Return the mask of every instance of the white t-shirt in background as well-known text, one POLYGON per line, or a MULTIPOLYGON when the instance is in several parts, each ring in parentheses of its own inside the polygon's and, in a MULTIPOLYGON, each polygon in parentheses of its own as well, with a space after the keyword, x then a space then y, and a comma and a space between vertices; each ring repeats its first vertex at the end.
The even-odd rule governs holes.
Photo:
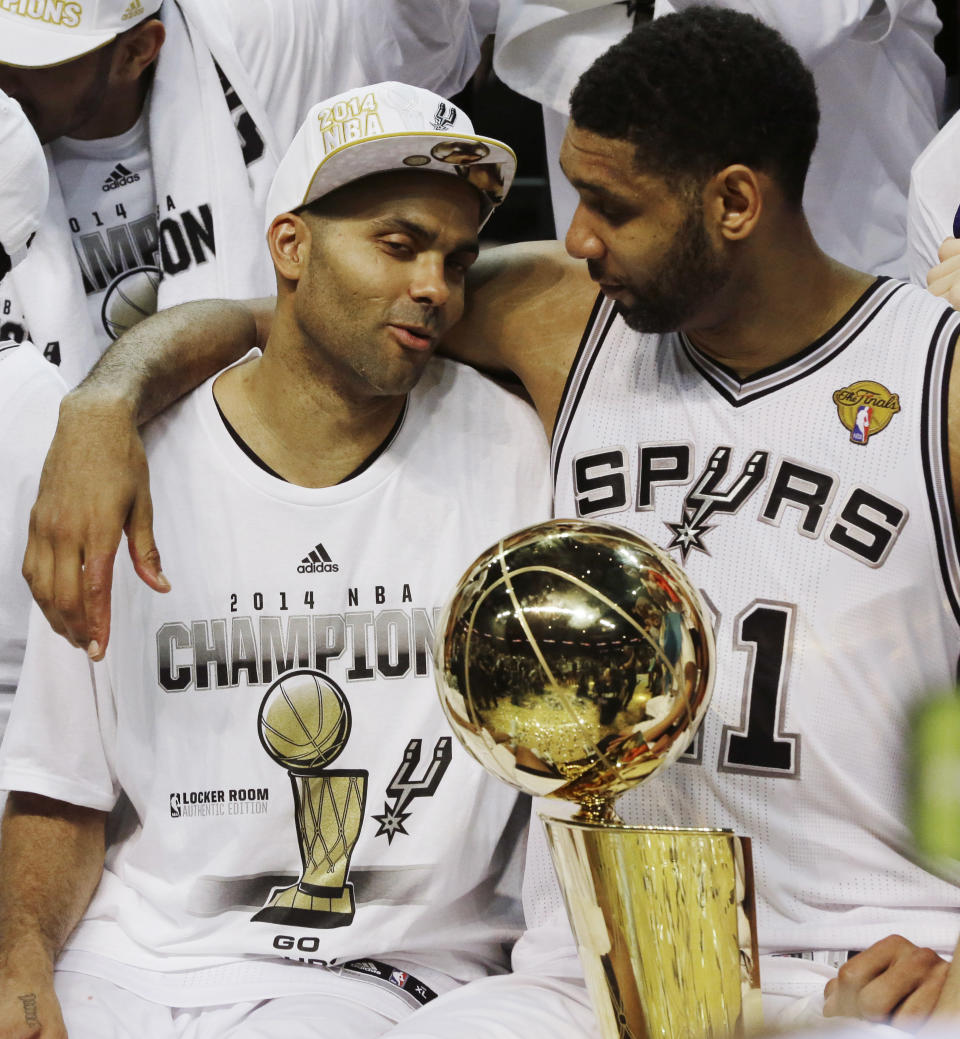
POLYGON ((29 515, 35 499, 42 465, 57 422, 59 402, 66 388, 56 371, 28 344, 21 346, 8 342, 0 344, 0 470, 3 486, 0 510, 0 736, 4 729, 19 676, 26 639, 31 596, 20 572, 26 546, 29 515))

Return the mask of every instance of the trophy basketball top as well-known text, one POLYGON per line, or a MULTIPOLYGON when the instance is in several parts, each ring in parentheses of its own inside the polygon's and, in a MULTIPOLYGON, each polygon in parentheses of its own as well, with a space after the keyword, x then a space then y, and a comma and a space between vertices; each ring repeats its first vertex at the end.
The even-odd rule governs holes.
POLYGON ((699 595, 681 569, 656 547, 630 531, 610 524, 572 520, 553 520, 523 529, 490 547, 465 571, 443 616, 435 648, 437 682, 446 715, 465 748, 493 775, 530 794, 570 800, 580 805, 579 819, 614 822, 613 799, 684 752, 705 712, 712 690, 715 657, 711 623, 699 595))
POLYGON ((343 749, 349 736, 351 725, 349 703, 339 687, 322 672, 304 669, 284 674, 268 689, 262 701, 258 717, 260 740, 267 753, 278 763, 293 773, 304 775, 316 775, 333 762, 343 749))

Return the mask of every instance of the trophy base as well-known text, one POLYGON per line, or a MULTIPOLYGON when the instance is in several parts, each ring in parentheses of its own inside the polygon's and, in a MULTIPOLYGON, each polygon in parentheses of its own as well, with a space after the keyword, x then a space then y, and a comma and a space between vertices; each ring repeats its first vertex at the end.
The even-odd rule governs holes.
POLYGON ((617 826, 542 817, 603 1039, 724 1039, 749 1035, 762 1028, 750 841, 729 831, 617 826))
POLYGON ((353 884, 347 884, 337 895, 314 895, 298 884, 286 888, 276 889, 272 892, 269 903, 256 913, 251 919, 257 922, 267 922, 312 928, 331 929, 351 925, 355 914, 355 902, 353 884))

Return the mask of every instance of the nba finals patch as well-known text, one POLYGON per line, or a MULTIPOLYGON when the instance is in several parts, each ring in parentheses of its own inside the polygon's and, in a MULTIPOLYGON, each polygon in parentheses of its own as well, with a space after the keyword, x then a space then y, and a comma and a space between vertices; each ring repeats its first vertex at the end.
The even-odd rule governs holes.
POLYGON ((832 399, 837 407, 838 415, 844 427, 850 431, 850 441, 865 446, 871 436, 883 430, 900 410, 899 396, 878 383, 864 380, 835 391, 832 399))

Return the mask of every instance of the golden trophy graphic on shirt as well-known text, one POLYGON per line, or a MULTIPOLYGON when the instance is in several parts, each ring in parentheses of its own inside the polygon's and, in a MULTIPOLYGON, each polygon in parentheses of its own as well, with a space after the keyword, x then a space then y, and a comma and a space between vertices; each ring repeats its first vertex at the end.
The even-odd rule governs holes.
POLYGON ((354 888, 348 881, 350 861, 363 821, 368 773, 364 770, 335 770, 328 767, 344 749, 350 734, 351 720, 348 702, 339 687, 323 672, 309 670, 288 671, 269 688, 261 704, 258 718, 260 741, 269 755, 289 772, 293 791, 297 834, 303 874, 294 885, 273 889, 266 905, 251 919, 314 928, 331 928, 350 925, 355 912, 354 888))
POLYGON ((435 648, 437 680, 446 715, 466 749, 492 774, 527 793, 580 806, 572 819, 542 817, 602 1035, 607 1039, 716 1039, 747 1034, 759 1025, 759 988, 749 841, 727 831, 624 826, 612 807, 614 798, 675 760, 687 748, 704 715, 712 690, 715 654, 711 624, 698 592, 671 558, 632 532, 610 524, 557 519, 518 531, 484 552, 464 574, 442 619, 435 648))

